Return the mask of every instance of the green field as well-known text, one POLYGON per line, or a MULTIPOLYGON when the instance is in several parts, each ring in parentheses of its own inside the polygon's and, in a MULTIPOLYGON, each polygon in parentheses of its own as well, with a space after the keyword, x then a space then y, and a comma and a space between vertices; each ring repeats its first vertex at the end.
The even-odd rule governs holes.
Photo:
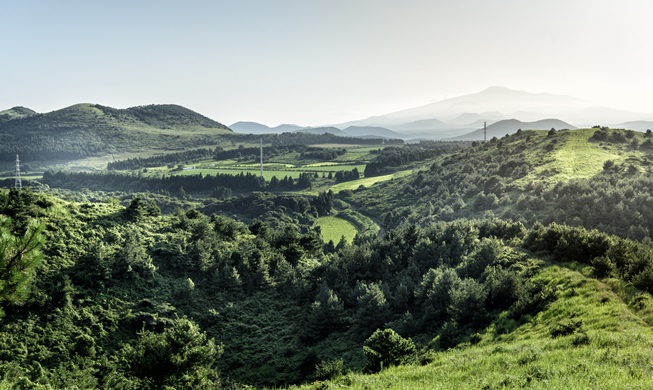
POLYGON ((409 175, 415 171, 413 170, 404 170, 390 174, 386 175, 360 179, 341 183, 331 186, 329 189, 335 193, 346 190, 355 190, 362 186, 365 187, 369 187, 377 183, 390 180, 396 178, 403 177, 409 175))
POLYGON ((334 216, 326 216, 318 218, 317 223, 321 230, 321 234, 323 241, 327 242, 332 241, 336 244, 340 241, 342 236, 344 236, 348 243, 351 243, 358 231, 354 225, 348 221, 334 216))

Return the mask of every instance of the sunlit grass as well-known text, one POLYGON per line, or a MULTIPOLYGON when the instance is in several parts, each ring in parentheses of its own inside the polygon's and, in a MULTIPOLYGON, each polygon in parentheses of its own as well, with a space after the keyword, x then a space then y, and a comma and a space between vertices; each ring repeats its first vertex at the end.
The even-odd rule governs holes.
POLYGON ((563 389, 653 389, 653 330, 621 298, 608 283, 585 277, 581 272, 558 266, 547 266, 537 278, 545 282, 549 289, 553 290, 557 299, 545 310, 509 334, 496 334, 493 323, 482 336, 480 343, 473 346, 467 344, 451 350, 432 353, 430 363, 424 366, 412 365, 390 368, 376 375, 350 374, 326 382, 307 385, 300 388, 325 389, 347 388, 356 389, 487 389, 512 388, 563 389), (551 330, 557 323, 573 317, 582 321, 581 328, 588 338, 586 342, 578 342, 577 334, 557 337, 551 337, 551 330))
POLYGON ((339 183, 330 187, 330 190, 336 193, 346 190, 356 190, 361 186, 365 187, 369 187, 377 183, 390 180, 394 178, 398 178, 406 176, 414 172, 412 170, 402 170, 389 175, 378 176, 339 183))
POLYGON ((601 147, 599 143, 587 141, 597 129, 580 129, 576 130, 564 131, 558 139, 563 143, 561 147, 551 153, 553 159, 550 163, 537 167, 533 172, 536 176, 546 173, 550 174, 549 179, 554 182, 563 181, 567 181, 571 179, 589 178, 599 173, 603 170, 603 164, 608 160, 619 160, 623 157, 615 148, 607 150, 601 147))
POLYGON ((334 216, 325 216, 317 219, 317 224, 321 229, 321 235, 324 242, 333 241, 336 245, 341 239, 344 236, 347 242, 351 243, 358 231, 354 225, 348 221, 334 216))

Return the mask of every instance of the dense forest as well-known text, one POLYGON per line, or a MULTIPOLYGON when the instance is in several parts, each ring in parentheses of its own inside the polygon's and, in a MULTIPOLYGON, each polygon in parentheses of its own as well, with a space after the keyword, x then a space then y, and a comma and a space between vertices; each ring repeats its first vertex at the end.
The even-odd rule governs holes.
POLYGON ((469 142, 422 142, 419 144, 406 145, 406 147, 392 147, 384 148, 374 160, 367 164, 364 173, 366 177, 375 176, 388 173, 390 170, 407 165, 412 162, 426 160, 436 156, 469 146, 469 142))

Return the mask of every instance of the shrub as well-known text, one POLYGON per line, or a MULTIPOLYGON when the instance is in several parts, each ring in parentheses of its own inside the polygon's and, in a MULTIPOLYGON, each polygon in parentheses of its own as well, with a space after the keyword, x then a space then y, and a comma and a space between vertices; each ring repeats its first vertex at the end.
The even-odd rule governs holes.
POLYGON ((345 371, 346 371, 343 359, 335 359, 337 360, 323 361, 316 365, 315 378, 317 380, 328 380, 344 375, 345 371))
POLYGON ((366 370, 370 372, 376 372, 380 371, 385 367, 393 366, 407 363, 416 354, 416 348, 412 340, 403 338, 392 329, 387 329, 383 330, 377 329, 365 342, 363 349, 364 354, 367 359, 366 370))

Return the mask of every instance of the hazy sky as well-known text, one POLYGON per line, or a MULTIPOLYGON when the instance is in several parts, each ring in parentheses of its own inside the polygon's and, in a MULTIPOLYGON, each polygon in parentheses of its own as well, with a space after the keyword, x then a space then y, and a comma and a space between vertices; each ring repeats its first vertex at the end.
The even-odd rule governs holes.
POLYGON ((20 104, 43 113, 81 102, 97 103, 119 108, 156 103, 176 103, 187 107, 228 125, 244 119, 274 125, 284 122, 311 125, 342 122, 417 106, 448 97, 477 92, 495 84, 525 91, 571 95, 600 104, 636 111, 653 111, 653 2, 642 0, 564 0, 531 1, 515 0, 455 1, 423 0, 369 0, 99 1, 63 1, 0 0, 0 111, 20 104))

